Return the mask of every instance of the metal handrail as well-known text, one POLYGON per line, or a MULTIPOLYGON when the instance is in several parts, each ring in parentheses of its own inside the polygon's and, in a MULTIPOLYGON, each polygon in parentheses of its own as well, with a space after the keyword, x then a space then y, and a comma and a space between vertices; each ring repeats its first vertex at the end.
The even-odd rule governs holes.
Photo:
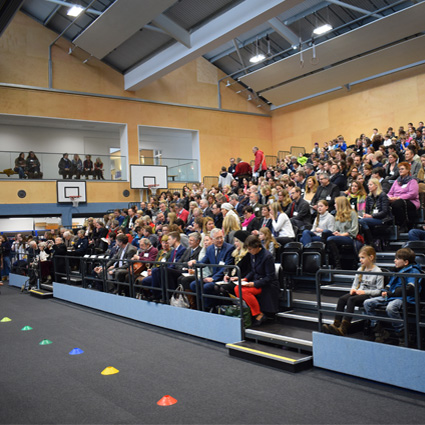
MULTIPOLYGON (((134 297, 134 288, 139 288, 162 292, 162 301, 167 302, 169 293, 175 293, 176 289, 168 287, 168 279, 165 270, 168 265, 174 265, 183 268, 188 268, 188 263, 141 260, 121 260, 124 262, 129 274, 129 282, 120 282, 116 280, 108 279, 106 266, 107 262, 111 261, 111 258, 91 258, 71 256, 53 256, 53 263, 55 276, 66 276, 66 283, 70 284, 71 271, 69 265, 70 259, 80 259, 80 273, 83 284, 83 288, 87 288, 87 281, 101 281, 103 284, 103 289, 105 293, 109 282, 118 285, 127 286, 129 289, 129 296, 134 297), (161 288, 155 288, 141 284, 136 283, 133 264, 138 263, 160 266, 161 278, 161 288), (97 278, 87 275, 84 264, 90 262, 98 262, 102 264, 102 278, 97 278), (58 273, 55 258, 65 258, 65 273, 58 273)), ((241 273, 240 268, 234 265, 208 264, 196 263, 190 267, 195 270, 195 280, 203 281, 203 269, 207 267, 223 268, 228 270, 235 269, 238 278, 237 283, 239 290, 238 304, 240 308, 240 318, 241 336, 244 337, 243 307, 244 303, 242 296, 241 273)), ((199 291, 195 292, 184 292, 185 294, 194 295, 197 299, 197 308, 201 307, 203 312, 204 306, 205 298, 215 299, 219 299, 228 301, 230 298, 218 295, 208 294, 203 293, 203 285, 198 285, 199 291)), ((116 261, 121 261, 117 258, 116 261)))
POLYGON ((362 272, 355 270, 343 270, 319 269, 316 274, 316 291, 318 318, 318 331, 321 332, 322 328, 322 317, 323 313, 334 315, 340 315, 365 319, 365 318, 370 319, 390 322, 393 323, 403 323, 405 331, 404 333, 405 345, 407 348, 408 344, 408 313, 407 309, 408 305, 406 297, 406 279, 409 277, 415 279, 415 320, 417 344, 417 348, 421 350, 420 329, 425 327, 425 322, 420 322, 420 312, 419 308, 420 304, 420 296, 417 282, 425 278, 425 274, 417 273, 398 273, 394 271, 392 272, 367 272, 368 275, 383 276, 387 276, 392 277, 397 276, 401 278, 402 284, 403 312, 403 319, 395 319, 387 317, 368 315, 366 316, 362 313, 355 313, 341 312, 321 308, 321 293, 320 276, 323 274, 332 275, 337 274, 352 275, 354 276, 362 272))

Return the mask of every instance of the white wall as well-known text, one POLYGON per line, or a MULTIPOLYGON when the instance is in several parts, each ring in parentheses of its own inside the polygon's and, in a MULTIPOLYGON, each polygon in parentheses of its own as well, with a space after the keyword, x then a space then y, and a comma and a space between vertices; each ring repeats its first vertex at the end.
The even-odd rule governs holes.
MULTIPOLYGON (((162 158, 170 158, 192 160, 197 160, 197 167, 194 171, 195 180, 200 180, 200 169, 199 162, 200 158, 199 143, 199 135, 198 131, 190 130, 167 128, 157 127, 139 126, 139 150, 142 149, 162 150, 162 158)), ((178 174, 178 167, 173 167, 169 173, 178 174)), ((181 168, 183 173, 185 168, 181 168)), ((165 164, 165 159, 163 163, 165 164)))

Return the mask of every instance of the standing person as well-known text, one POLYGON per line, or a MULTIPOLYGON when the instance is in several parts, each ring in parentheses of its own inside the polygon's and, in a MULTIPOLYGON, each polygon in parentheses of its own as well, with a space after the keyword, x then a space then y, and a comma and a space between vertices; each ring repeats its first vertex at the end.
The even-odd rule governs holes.
POLYGON ((221 169, 221 172, 219 176, 219 182, 218 184, 220 188, 225 188, 223 187, 227 185, 230 186, 232 181, 234 180, 232 175, 233 174, 227 171, 225 166, 224 165, 221 169))
POLYGON ((234 171, 235 173, 236 167, 235 158, 230 158, 230 166, 229 166, 227 171, 231 174, 233 175, 234 171))
POLYGON ((258 175, 262 177, 266 173, 267 169, 266 161, 264 152, 260 150, 259 149, 258 147, 254 147, 253 146, 252 151, 255 157, 254 174, 258 175))
MULTIPOLYGON (((359 253, 359 260, 361 265, 358 269, 361 274, 355 275, 351 289, 349 293, 340 297, 337 304, 336 311, 343 312, 346 305, 346 313, 353 313, 356 306, 362 306, 364 301, 370 298, 380 295, 381 291, 384 286, 384 277, 376 275, 368 275, 367 272, 379 272, 383 271, 379 267, 375 265, 376 257, 376 252, 372 246, 363 246, 359 253)), ((329 325, 325 324, 322 327, 324 332, 342 336, 346 335, 351 324, 352 317, 347 317, 343 318, 342 315, 336 315, 333 324, 329 325)))
POLYGON ((252 174, 252 168, 249 163, 242 161, 242 159, 241 158, 237 158, 237 163, 236 168, 233 174, 233 177, 238 179, 240 187, 243 187, 243 180, 245 177, 248 181, 251 178, 252 174))

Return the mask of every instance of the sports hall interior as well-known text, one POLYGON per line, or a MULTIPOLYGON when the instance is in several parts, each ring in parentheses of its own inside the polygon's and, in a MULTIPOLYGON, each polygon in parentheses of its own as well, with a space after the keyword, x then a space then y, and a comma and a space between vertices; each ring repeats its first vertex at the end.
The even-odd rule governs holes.
MULTIPOLYGON (((424 423, 425 399, 421 391, 415 391, 319 368, 293 374, 227 356, 223 344, 169 330, 58 299, 44 300, 22 296, 16 288, 3 287, 0 296, 0 316, 12 317, 10 324, 0 323, 1 385, 5 392, 0 398, 0 423, 395 423, 424 423), (156 406, 157 401, 167 393, 179 400, 176 405, 165 408, 156 406), (121 372, 108 378, 99 373, 107 366, 117 367, 121 372), (83 356, 68 356, 68 351, 80 345, 88 348, 83 356), (39 347, 38 342, 45 338, 54 341, 50 347, 39 347), (19 331, 31 322, 34 334, 19 331)), ((142 127, 191 131, 197 133, 199 154, 199 182, 206 176, 218 176, 222 166, 228 166, 230 158, 239 157, 248 162, 253 159, 252 148, 257 145, 268 157, 296 146, 311 152, 315 142, 321 144, 341 134, 352 144, 360 134, 423 120, 425 111, 425 57, 421 51, 416 65, 279 108, 272 108, 264 102, 261 108, 226 84, 226 74, 201 56, 137 90, 124 90, 124 75, 92 56, 87 62, 87 53, 76 48, 62 36, 52 48, 52 87, 49 87, 49 46, 58 35, 19 10, 0 37, 0 151, 16 152, 15 147, 3 143, 11 126, 24 126, 27 134, 60 121, 60 125, 95 126, 99 138, 106 136, 111 123, 119 129, 120 152, 127 164, 140 164, 140 152, 143 147, 140 137, 142 127), (34 128, 25 124, 26 118, 34 124, 34 128)), ((0 181, 0 218, 34 215, 63 215, 66 224, 72 224, 72 207, 57 204, 57 179, 19 180, 3 176, 0 181), (18 196, 25 189, 26 197, 18 196)), ((124 180, 87 181, 87 204, 80 207, 87 216, 147 199, 144 191, 131 188, 128 174, 124 180)), ((25 151, 50 151, 38 136, 36 144, 29 141, 25 151)), ((405 366, 401 355, 387 363, 387 373, 405 366)), ((404 380, 418 380, 413 371, 422 364, 423 357, 415 357, 416 364, 406 372, 404 380)), ((170 181, 168 188, 180 190, 185 183, 170 181)), ((62 145, 71 156, 74 152, 72 140, 62 145)), ((50 152, 57 152, 53 142, 50 152)))

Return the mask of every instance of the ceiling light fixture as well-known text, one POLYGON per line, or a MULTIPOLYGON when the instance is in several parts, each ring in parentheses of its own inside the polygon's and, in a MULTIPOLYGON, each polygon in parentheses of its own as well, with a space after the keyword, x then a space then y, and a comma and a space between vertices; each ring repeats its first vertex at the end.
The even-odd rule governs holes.
POLYGON ((256 43, 256 54, 249 59, 250 62, 253 63, 258 63, 262 61, 266 58, 264 54, 260 53, 259 52, 259 41, 257 38, 256 43))
POLYGON ((316 35, 321 35, 332 30, 333 28, 330 24, 326 24, 324 25, 323 25, 314 29, 313 32, 316 35))
POLYGON ((75 17, 79 16, 84 9, 84 8, 78 5, 74 5, 68 10, 67 15, 74 17, 75 17))

